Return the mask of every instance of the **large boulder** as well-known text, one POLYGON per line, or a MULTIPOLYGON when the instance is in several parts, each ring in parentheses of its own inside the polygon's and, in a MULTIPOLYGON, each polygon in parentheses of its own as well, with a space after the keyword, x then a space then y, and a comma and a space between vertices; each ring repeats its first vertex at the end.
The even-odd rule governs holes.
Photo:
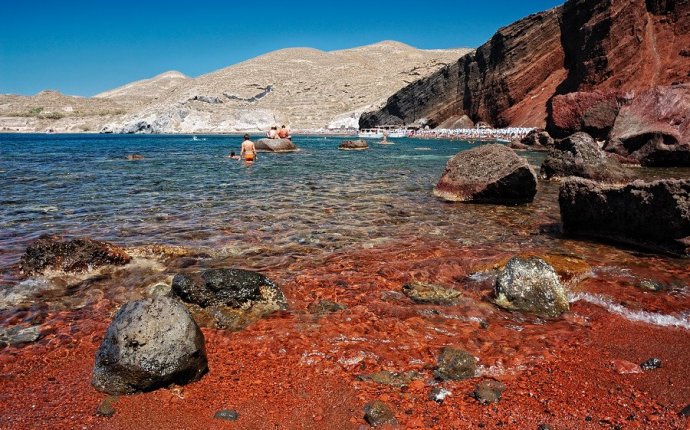
POLYGON ((633 98, 621 108, 610 135, 610 140, 605 149, 623 156, 632 156, 645 166, 671 167, 676 166, 690 166, 690 84, 661 87, 655 87, 633 98))
POLYGON ((489 144, 459 153, 448 162, 445 170, 440 180, 434 189, 435 195, 448 201, 507 204, 515 204, 529 202, 533 200, 537 190, 537 176, 526 160, 515 153, 512 149, 500 144, 489 144))
POLYGON ((344 141, 339 145, 339 149, 342 150, 364 150, 368 149, 368 143, 364 140, 359 139, 361 140, 348 140, 344 141))
POLYGON ((547 129, 552 136, 563 138, 581 131, 589 134, 598 139, 605 140, 613 126, 619 111, 619 101, 615 92, 607 91, 595 91, 591 92, 576 92, 554 96, 551 102, 550 111, 547 123, 547 129))
POLYGON ((637 246, 656 251, 670 252, 685 255, 690 254, 690 180, 662 180, 647 183, 639 180, 624 186, 616 185, 607 185, 588 180, 576 178, 570 178, 561 184, 559 198, 561 217, 564 233, 605 239, 637 246))
POLYGON ((596 141, 588 133, 580 132, 558 142, 554 149, 550 150, 541 167, 540 174, 547 179, 575 176, 606 182, 625 182, 632 179, 632 174, 627 170, 616 160, 606 155, 599 147, 596 141))
POLYGON ((123 249, 109 243, 93 240, 89 238, 81 238, 66 240, 58 236, 43 235, 28 247, 20 262, 20 270, 27 275, 43 274, 46 270, 52 270, 75 273, 82 272, 107 265, 123 265, 129 263, 131 258, 123 249))
POLYGON ((237 330, 245 327, 252 322, 269 314, 287 308, 287 302, 283 293, 277 285, 260 273, 239 269, 210 269, 199 272, 179 273, 172 279, 172 292, 188 304, 201 324, 221 328, 237 330))
POLYGON ((255 147, 258 152, 294 152, 298 150, 298 149, 290 139, 272 139, 265 138, 255 141, 255 147))
POLYGON ((176 299, 168 297, 157 298, 130 302, 122 306, 108 328, 104 339, 97 353, 92 383, 97 390, 113 395, 127 394, 149 391, 172 384, 184 384, 198 380, 208 371, 204 336, 184 305, 176 299))
POLYGON ((534 129, 527 134, 520 142, 522 144, 532 148, 546 148, 554 146, 554 139, 545 130, 539 129, 534 129))
POLYGON ((568 291, 562 284, 554 269, 541 259, 536 257, 525 259, 518 257, 513 257, 497 277, 494 289, 494 302, 499 306, 505 309, 528 313, 548 318, 557 317, 569 309, 568 291))

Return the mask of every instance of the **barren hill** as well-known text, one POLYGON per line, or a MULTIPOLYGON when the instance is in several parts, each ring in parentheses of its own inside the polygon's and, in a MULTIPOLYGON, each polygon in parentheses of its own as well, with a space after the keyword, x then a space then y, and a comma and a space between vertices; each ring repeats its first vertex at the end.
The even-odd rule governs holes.
POLYGON ((167 72, 151 79, 135 82, 90 98, 61 96, 49 102, 39 96, 22 96, 0 95, 0 130, 43 131, 50 129, 58 131, 96 131, 122 133, 151 132, 161 133, 226 132, 263 130, 275 124, 287 124, 293 129, 310 130, 326 128, 356 128, 362 112, 380 107, 388 97, 405 86, 454 62, 471 49, 420 50, 398 42, 386 41, 377 44, 345 50, 328 52, 305 48, 282 49, 196 78, 188 78, 178 72, 167 72))

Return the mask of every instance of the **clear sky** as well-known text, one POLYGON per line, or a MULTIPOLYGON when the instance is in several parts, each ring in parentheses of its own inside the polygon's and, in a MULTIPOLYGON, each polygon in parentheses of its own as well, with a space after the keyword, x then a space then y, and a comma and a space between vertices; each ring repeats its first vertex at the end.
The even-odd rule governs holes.
POLYGON ((401 0, 329 2, 274 1, 270 0, 234 2, 210 0, 169 1, 127 0, 0 0, 3 18, 0 27, 0 93, 33 94, 44 89, 55 89, 67 94, 88 96, 137 80, 151 77, 168 70, 177 70, 191 76, 198 76, 277 49, 300 46, 329 50, 341 49, 374 43, 383 40, 396 40, 424 49, 460 47, 476 47, 487 41, 497 29, 529 14, 557 6, 563 0, 495 0, 415 1, 401 0))

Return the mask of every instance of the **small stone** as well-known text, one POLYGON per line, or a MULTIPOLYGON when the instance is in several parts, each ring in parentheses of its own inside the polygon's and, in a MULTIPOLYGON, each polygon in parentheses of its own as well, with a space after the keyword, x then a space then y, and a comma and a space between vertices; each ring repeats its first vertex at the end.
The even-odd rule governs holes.
POLYGON ((641 281, 638 283, 639 288, 650 291, 657 292, 662 291, 666 289, 666 286, 660 282, 653 280, 645 279, 641 281))
POLYGON ((117 401, 117 397, 113 396, 108 396, 99 405, 96 410, 96 415, 106 417, 112 417, 116 412, 112 404, 117 401))
POLYGON ((457 302, 461 294, 459 291, 432 284, 415 282, 403 286, 403 293, 407 296, 414 302, 418 304, 451 305, 457 302))
POLYGON ((681 417, 690 417, 690 405, 689 403, 686 407, 681 410, 678 414, 681 417))
POLYGON ((362 381, 370 381, 380 384, 400 387, 407 386, 412 382, 422 377, 418 373, 413 371, 401 373, 395 373, 388 371, 381 371, 371 374, 363 375, 359 375, 358 379, 362 381))
POLYGON ((658 369, 662 367, 662 363, 660 359, 656 358, 651 358, 640 364, 640 368, 645 371, 658 369))
POLYGON ((437 361, 437 368, 434 373, 436 377, 442 380, 461 380, 471 378, 475 376, 476 368, 476 360, 474 356, 463 350, 450 347, 445 347, 437 361))
POLYGON ((506 387, 503 383, 493 380, 488 380, 480 382, 470 396, 474 398, 482 404, 486 405, 499 402, 502 394, 506 387))
POLYGON ((622 375, 627 374, 635 374, 642 373, 640 366, 634 363, 628 361, 622 360, 612 360, 611 365, 616 372, 622 375))
POLYGON ((313 314, 320 315, 325 315, 325 314, 338 312, 346 309, 346 306, 342 305, 338 303, 326 300, 322 300, 317 303, 311 303, 308 307, 308 311, 313 314))
POLYGON ((431 390, 431 391, 429 395, 429 399, 434 401, 439 404, 443 403, 446 397, 452 394, 452 392, 444 388, 440 387, 436 387, 431 390))
POLYGON ((398 423, 392 410, 384 402, 377 400, 364 405, 364 419, 373 427, 377 427, 386 424, 397 425, 398 423))
POLYGON ((235 421, 238 419, 239 415, 236 411, 232 410, 220 410, 214 414, 214 419, 224 420, 229 421, 235 421))

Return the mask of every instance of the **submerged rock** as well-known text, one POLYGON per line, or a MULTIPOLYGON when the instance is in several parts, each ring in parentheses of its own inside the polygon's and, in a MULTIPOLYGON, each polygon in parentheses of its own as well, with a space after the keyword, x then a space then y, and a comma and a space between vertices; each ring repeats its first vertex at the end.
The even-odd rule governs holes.
POLYGON ((616 160, 607 156, 598 146, 597 142, 588 134, 579 132, 557 143, 554 149, 550 150, 541 167, 541 176, 547 179, 575 176, 606 182, 626 182, 632 179, 632 175, 616 160))
POLYGON ((232 410, 220 410, 214 414, 214 418, 216 419, 228 421, 235 421, 239 418, 239 414, 236 411, 232 410))
POLYGON ((104 339, 97 353, 92 383, 97 390, 114 395, 149 391, 172 384, 185 384, 199 380, 208 371, 204 336, 184 305, 176 299, 165 297, 129 302, 122 306, 108 328, 104 339))
POLYGON ((403 293, 416 303, 421 304, 451 305, 452 304, 457 303, 462 294, 459 291, 432 284, 415 282, 402 286, 403 293))
POLYGON ((535 314, 542 317, 556 317, 569 310, 568 291, 561 283, 559 278, 554 269, 542 259, 535 257, 524 259, 515 256, 508 262, 506 266, 497 277, 494 289, 494 302, 499 306, 505 309, 535 314))
POLYGON ((346 306, 342 305, 338 303, 326 300, 322 300, 317 303, 311 303, 308 307, 308 311, 312 313, 320 316, 325 314, 338 312, 346 309, 346 306))
POLYGON ((41 335, 40 328, 39 326, 26 327, 14 326, 12 327, 0 327, 0 346, 4 345, 13 346, 32 343, 40 339, 41 335))
POLYGON ((431 391, 429 395, 429 399, 434 401, 439 404, 441 404, 444 402, 445 398, 452 394, 452 392, 444 388, 440 387, 436 387, 431 390, 431 391))
POLYGON ((373 427, 381 426, 386 424, 397 425, 398 423, 393 412, 388 405, 381 401, 377 400, 364 405, 364 419, 373 427))
POLYGON ((412 382, 421 378, 422 376, 418 373, 413 371, 398 373, 387 371, 382 371, 371 374, 359 375, 358 379, 362 381, 369 381, 384 385, 387 385, 399 387, 407 386, 412 382))
POLYGON ((47 270, 58 270, 66 272, 82 272, 107 265, 123 265, 129 263, 131 258, 123 249, 109 243, 97 241, 87 238, 79 238, 71 240, 66 240, 58 236, 43 235, 28 247, 20 262, 21 271, 27 275, 41 274, 47 270))
POLYGON ((530 202, 534 199, 537 189, 537 178, 535 173, 524 158, 518 156, 512 149, 500 144, 490 144, 478 147, 471 150, 460 152, 449 161, 440 180, 434 189, 434 195, 448 201, 505 204, 513 204, 530 202))
POLYGON ((237 330, 243 328, 252 322, 273 312, 286 309, 288 305, 283 293, 277 285, 260 273, 239 269, 210 269, 205 271, 178 274, 173 278, 172 285, 173 293, 192 306, 192 310, 203 321, 212 320, 214 327, 237 330))
POLYGON ((570 178, 561 184, 559 198, 560 209, 564 232, 568 234, 599 238, 633 245, 654 251, 670 252, 675 254, 690 255, 690 180, 663 180, 651 182, 636 181, 624 186, 606 185, 580 178, 570 178))
POLYGON ((500 400, 503 392, 505 391, 506 387, 503 383, 493 380, 485 380, 478 384, 475 389, 471 394, 471 397, 475 398, 480 404, 487 405, 493 403, 498 403, 500 400))
POLYGON ((298 149, 290 139, 272 139, 265 138, 255 141, 255 147, 258 152, 294 152, 298 150, 298 149))
POLYGON ((116 411, 113 405, 116 402, 117 398, 113 396, 107 396, 99 405, 96 410, 96 416, 110 417, 114 416, 116 411))
POLYGON ((136 161, 143 160, 145 157, 143 155, 139 154, 128 154, 125 158, 129 161, 136 161))
POLYGON ((368 143, 364 140, 346 140, 348 141, 343 141, 339 146, 340 151, 341 150, 364 150, 368 149, 368 143))
POLYGON ((433 375, 442 380, 461 380, 473 378, 475 376, 477 363, 476 358, 466 351, 450 347, 444 348, 437 361, 437 367, 433 375))

